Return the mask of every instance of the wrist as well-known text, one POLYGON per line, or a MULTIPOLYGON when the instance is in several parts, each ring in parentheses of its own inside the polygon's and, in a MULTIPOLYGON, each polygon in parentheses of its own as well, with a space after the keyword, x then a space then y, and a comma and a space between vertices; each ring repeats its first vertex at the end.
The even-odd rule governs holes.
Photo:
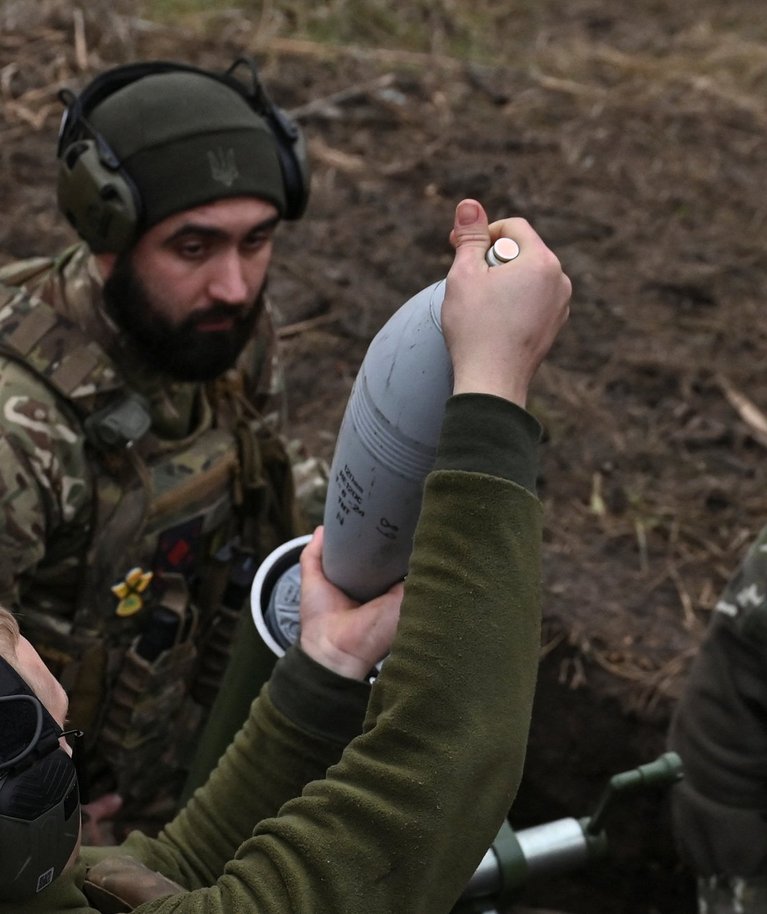
POLYGON ((453 395, 466 394, 486 394, 500 397, 509 401, 524 409, 526 405, 528 390, 528 384, 520 380, 508 380, 498 377, 489 377, 485 372, 481 375, 464 372, 455 374, 453 395))
POLYGON ((269 696, 276 708, 294 724, 307 732, 331 739, 345 745, 361 731, 370 692, 369 683, 337 675, 309 657, 298 645, 293 645, 276 664, 268 685, 269 696))
POLYGON ((301 636, 299 643, 301 650, 314 661, 329 671, 345 678, 361 681, 365 680, 373 665, 364 660, 346 652, 338 648, 326 639, 316 640, 301 636))

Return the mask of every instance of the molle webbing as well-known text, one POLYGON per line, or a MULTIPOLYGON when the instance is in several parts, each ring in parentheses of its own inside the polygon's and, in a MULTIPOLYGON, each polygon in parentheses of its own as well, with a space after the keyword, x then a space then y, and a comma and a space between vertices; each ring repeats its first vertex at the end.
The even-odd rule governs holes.
MULTIPOLYGON (((0 284, 0 354, 24 364, 54 391, 78 408, 78 401, 92 400, 99 394, 120 390, 122 384, 112 363, 96 344, 90 341, 78 327, 56 312, 45 302, 25 291, 0 284)), ((89 410, 90 403, 83 403, 81 409, 89 410)))

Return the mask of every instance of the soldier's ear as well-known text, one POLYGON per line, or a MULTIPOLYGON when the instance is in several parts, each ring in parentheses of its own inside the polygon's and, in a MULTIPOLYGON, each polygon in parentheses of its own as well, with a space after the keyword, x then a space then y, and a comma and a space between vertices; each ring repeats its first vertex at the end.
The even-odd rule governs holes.
POLYGON ((117 257, 117 253, 102 253, 93 255, 101 276, 103 280, 107 280, 113 271, 117 257))

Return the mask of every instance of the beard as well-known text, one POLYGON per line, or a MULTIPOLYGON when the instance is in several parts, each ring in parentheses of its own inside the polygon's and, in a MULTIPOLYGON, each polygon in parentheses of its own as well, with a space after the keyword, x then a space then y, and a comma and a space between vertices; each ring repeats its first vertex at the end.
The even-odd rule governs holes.
POLYGON ((204 382, 213 380, 232 367, 251 338, 264 302, 266 283, 262 285, 250 306, 242 307, 237 313, 231 305, 215 301, 205 311, 194 314, 178 324, 171 323, 160 311, 133 267, 129 253, 119 255, 103 288, 103 296, 107 312, 131 341, 148 364, 178 380, 192 382, 204 382), (233 320, 231 328, 219 331, 199 331, 199 323, 220 319, 233 320))

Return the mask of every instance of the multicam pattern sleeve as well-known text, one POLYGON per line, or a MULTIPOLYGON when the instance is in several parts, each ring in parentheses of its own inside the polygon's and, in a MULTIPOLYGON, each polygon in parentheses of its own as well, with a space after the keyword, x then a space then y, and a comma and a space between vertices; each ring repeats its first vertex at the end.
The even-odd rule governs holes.
POLYGON ((77 544, 86 541, 89 522, 90 476, 78 423, 50 390, 24 367, 13 361, 0 358, 0 600, 7 605, 18 604, 19 583, 26 573, 36 570, 44 580, 46 565, 54 560, 75 562, 77 544))

